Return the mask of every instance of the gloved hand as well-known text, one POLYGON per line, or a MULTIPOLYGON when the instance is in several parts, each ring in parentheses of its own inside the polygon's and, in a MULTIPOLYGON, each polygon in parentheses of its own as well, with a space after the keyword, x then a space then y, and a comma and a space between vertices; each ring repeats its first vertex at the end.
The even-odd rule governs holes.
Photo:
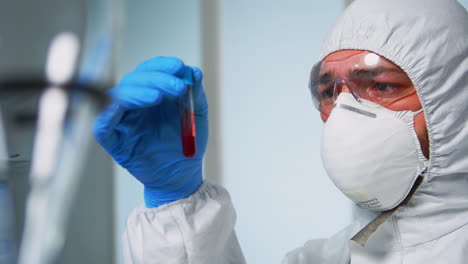
POLYGON ((205 152, 208 135, 208 105, 202 85, 202 73, 199 68, 186 66, 178 58, 164 57, 157 57, 141 63, 133 72, 126 75, 121 81, 118 86, 109 90, 113 102, 97 116, 94 126, 94 133, 97 140, 116 162, 126 169, 144 185, 144 198, 146 206, 150 208, 184 198, 195 192, 202 183, 202 160, 205 152), (192 71, 194 107, 196 127, 196 155, 190 159, 185 157, 182 150, 179 99, 187 90, 187 80, 182 79, 187 76, 187 71, 192 71))

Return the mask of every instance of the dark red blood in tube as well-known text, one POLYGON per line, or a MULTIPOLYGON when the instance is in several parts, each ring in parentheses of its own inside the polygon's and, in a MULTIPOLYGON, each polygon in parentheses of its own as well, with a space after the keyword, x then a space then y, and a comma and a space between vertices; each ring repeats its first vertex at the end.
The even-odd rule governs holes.
POLYGON ((196 135, 195 120, 193 102, 192 87, 193 86, 189 85, 187 91, 181 98, 180 106, 181 106, 180 110, 181 130, 181 136, 183 152, 184 156, 189 158, 194 156, 196 152, 196 143, 195 139, 196 135))
POLYGON ((195 131, 194 114, 193 112, 188 110, 189 109, 184 109, 181 117, 182 137, 182 142, 183 152, 184 156, 188 157, 192 157, 194 156, 196 152, 195 139, 195 131))

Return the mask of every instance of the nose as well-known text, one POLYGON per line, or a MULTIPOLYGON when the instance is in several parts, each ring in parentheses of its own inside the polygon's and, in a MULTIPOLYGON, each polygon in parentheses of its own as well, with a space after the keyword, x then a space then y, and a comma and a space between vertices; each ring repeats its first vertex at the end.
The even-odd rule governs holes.
POLYGON ((336 81, 334 91, 334 100, 336 100, 341 92, 351 93, 352 94, 349 87, 347 83, 344 79, 340 79, 336 81))
POLYGON ((343 84, 342 87, 341 92, 351 93, 351 92, 348 87, 347 84, 343 84))
MULTIPOLYGON (((336 100, 341 92, 350 93, 352 94, 345 80, 343 79, 339 79, 335 81, 333 95, 333 102, 336 101, 336 100)), ((328 111, 321 111, 320 116, 322 120, 325 123, 327 121, 331 111, 331 108, 334 108, 332 107, 329 108, 328 111)))

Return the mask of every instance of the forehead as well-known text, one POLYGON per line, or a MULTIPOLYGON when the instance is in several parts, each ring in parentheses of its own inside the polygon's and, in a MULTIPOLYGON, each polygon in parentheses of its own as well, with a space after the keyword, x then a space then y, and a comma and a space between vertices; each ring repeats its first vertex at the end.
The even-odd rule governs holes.
POLYGON ((368 51, 358 50, 341 50, 336 52, 332 53, 325 57, 321 63, 320 73, 329 72, 333 72, 338 73, 342 72, 344 73, 354 69, 370 69, 379 67, 383 67, 395 70, 402 71, 397 65, 385 58, 377 54, 368 51))
POLYGON ((332 53, 326 56, 323 60, 328 62, 344 60, 348 58, 362 53, 366 51, 360 50, 341 50, 332 53))

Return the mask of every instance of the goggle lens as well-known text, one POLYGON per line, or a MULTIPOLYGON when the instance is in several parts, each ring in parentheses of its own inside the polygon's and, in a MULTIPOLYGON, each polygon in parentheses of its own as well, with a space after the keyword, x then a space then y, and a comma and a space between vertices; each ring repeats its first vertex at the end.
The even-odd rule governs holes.
POLYGON ((401 99, 416 92, 415 88, 406 73, 393 63, 382 57, 374 53, 363 51, 363 52, 345 59, 337 61, 321 61, 312 68, 311 73, 309 87, 312 94, 314 104, 318 110, 324 113, 329 114, 333 108, 334 103, 341 92, 348 92, 352 94, 355 99, 359 101, 363 99, 385 106, 385 105, 401 99))

